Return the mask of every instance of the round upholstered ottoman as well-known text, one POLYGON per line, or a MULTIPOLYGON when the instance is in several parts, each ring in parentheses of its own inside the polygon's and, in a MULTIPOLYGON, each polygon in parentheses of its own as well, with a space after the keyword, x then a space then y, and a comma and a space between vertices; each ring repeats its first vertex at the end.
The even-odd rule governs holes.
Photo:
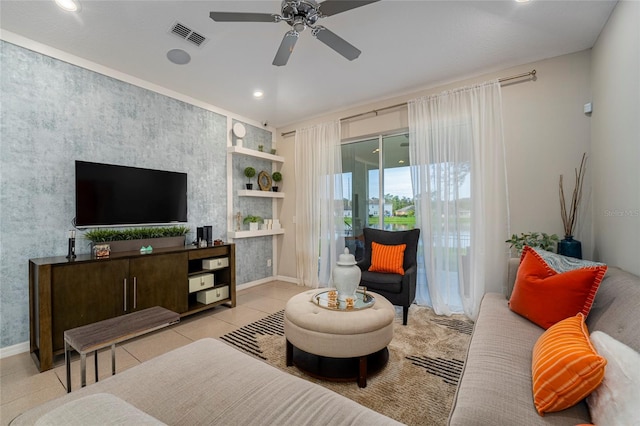
POLYGON ((374 305, 369 308, 349 311, 330 310, 317 305, 312 299, 321 290, 311 290, 296 295, 287 302, 284 314, 284 329, 286 340, 286 360, 287 366, 295 365, 302 370, 316 377, 327 379, 342 380, 357 379, 359 387, 365 387, 367 374, 376 371, 384 366, 388 359, 387 346, 393 338, 393 323, 396 311, 390 302, 378 294, 370 293, 375 299, 374 305))

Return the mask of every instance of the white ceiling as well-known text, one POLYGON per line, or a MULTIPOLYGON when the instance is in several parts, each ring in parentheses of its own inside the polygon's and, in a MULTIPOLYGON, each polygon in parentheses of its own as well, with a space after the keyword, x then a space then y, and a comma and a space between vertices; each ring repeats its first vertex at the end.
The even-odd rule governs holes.
POLYGON ((360 57, 351 63, 313 37, 308 29, 302 33, 287 66, 277 67, 271 64, 282 37, 290 27, 285 23, 218 23, 209 18, 210 10, 279 13, 281 1, 170 1, 166 0, 116 1, 80 0, 81 10, 76 14, 60 10, 52 0, 11 1, 0 0, 0 28, 260 122, 279 127, 326 113, 395 96, 428 87, 592 47, 615 5, 616 1, 553 1, 533 0, 529 3, 517 3, 513 0, 491 1, 419 1, 385 0, 322 19, 320 23, 363 51, 360 57), (176 20, 209 39, 199 48, 168 32, 176 20), (167 60, 166 52, 178 48, 187 51, 192 59, 188 65, 175 65, 167 60), (254 101, 252 94, 257 87, 265 91, 264 99, 254 101))

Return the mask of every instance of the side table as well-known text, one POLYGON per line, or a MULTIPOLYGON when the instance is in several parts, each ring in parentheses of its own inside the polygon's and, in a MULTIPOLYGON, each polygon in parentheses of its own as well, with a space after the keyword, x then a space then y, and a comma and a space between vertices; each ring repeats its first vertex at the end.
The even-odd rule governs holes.
POLYGON ((180 319, 180 314, 158 306, 150 308, 64 331, 67 393, 71 392, 70 352, 73 348, 80 354, 81 362, 81 387, 86 387, 86 355, 90 352, 94 352, 95 370, 95 381, 98 382, 98 350, 106 347, 111 346, 112 366, 112 376, 116 373, 115 350, 116 344, 177 323, 180 319))

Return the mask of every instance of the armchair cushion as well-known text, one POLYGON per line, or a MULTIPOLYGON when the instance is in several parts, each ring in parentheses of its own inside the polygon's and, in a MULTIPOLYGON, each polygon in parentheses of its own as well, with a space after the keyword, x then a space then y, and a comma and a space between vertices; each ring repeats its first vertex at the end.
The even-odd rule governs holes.
POLYGON ((403 275, 397 274, 384 274, 367 271, 362 271, 360 286, 361 285, 377 292, 381 291, 385 291, 393 293, 400 293, 402 289, 403 275))
POLYGON ((404 275, 405 272, 403 267, 404 257, 404 253, 406 248, 406 244, 394 245, 385 245, 374 242, 372 244, 371 266, 369 268, 369 272, 390 273, 404 275))

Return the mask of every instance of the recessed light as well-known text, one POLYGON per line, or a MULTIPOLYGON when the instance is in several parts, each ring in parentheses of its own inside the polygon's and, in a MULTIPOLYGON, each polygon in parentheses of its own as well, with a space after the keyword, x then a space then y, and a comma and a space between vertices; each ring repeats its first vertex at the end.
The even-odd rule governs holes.
POLYGON ((253 93, 253 97, 257 99, 260 99, 264 97, 264 92, 261 90, 255 90, 253 93))
POLYGON ((515 0, 516 2, 521 3, 526 3, 532 1, 530 0, 515 0))
POLYGON ((173 49, 167 52, 167 57, 171 62, 175 64, 182 65, 189 63, 191 59, 190 55, 185 51, 181 49, 173 49))
POLYGON ((78 3, 74 0, 55 0, 55 2, 58 6, 64 10, 72 12, 75 12, 79 10, 79 3, 78 3))

